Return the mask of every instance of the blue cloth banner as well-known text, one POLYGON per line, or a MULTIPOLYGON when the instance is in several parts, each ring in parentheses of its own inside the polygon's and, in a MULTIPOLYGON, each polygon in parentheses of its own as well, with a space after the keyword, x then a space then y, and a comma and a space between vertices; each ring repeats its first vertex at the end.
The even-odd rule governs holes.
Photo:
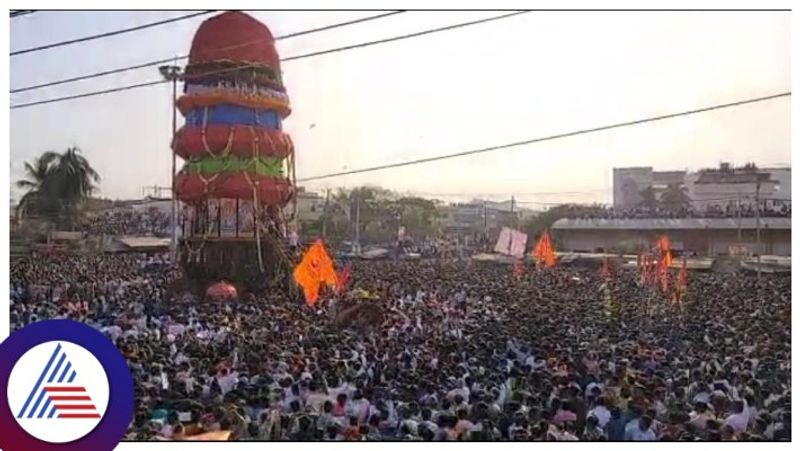
MULTIPOLYGON (((207 124, 240 125, 252 125, 274 130, 282 130, 281 118, 278 113, 274 110, 269 109, 261 110, 234 105, 225 104, 208 107, 207 124)), ((188 127, 202 127, 204 118, 204 109, 198 108, 190 111, 186 116, 185 120, 188 127)))

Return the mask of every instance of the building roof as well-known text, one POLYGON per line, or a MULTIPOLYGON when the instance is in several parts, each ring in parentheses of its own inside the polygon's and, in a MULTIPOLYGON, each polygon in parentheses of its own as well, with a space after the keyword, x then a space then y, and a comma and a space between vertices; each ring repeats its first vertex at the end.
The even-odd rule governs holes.
POLYGON ((77 241, 83 239, 83 232, 65 231, 52 231, 50 234, 50 239, 57 241, 77 241))
POLYGON ((117 241, 128 247, 133 249, 142 248, 149 248, 168 247, 170 244, 171 238, 144 237, 123 236, 116 239, 117 241))
MULTIPOLYGON (((756 218, 692 218, 670 219, 652 218, 650 219, 560 219, 553 224, 552 228, 558 230, 679 230, 702 229, 756 229, 756 218)), ((761 228, 766 229, 791 229, 791 218, 766 217, 761 219, 761 228)))

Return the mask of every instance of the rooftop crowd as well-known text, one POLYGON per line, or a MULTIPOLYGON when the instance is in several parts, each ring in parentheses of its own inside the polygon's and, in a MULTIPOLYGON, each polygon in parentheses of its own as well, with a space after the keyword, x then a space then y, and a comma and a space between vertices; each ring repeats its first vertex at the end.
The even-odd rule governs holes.
POLYGON ((154 209, 143 211, 117 209, 103 212, 86 220, 81 229, 92 235, 101 235, 118 236, 122 235, 167 237, 170 233, 170 217, 154 209))
POLYGON ((357 262, 350 292, 367 292, 384 315, 373 324, 350 328, 334 320, 340 306, 329 296, 314 308, 277 292, 228 303, 170 296, 170 285, 181 274, 162 259, 131 254, 98 257, 40 256, 11 264, 11 328, 47 318, 79 319, 106 333, 126 356, 134 375, 137 407, 127 438, 139 440, 177 439, 203 431, 231 430, 235 440, 780 440, 790 439, 790 282, 787 276, 764 275, 759 288, 755 278, 692 272, 687 296, 680 310, 641 285, 634 271, 617 271, 606 287, 618 307, 607 309, 598 271, 563 267, 540 271, 530 269, 518 279, 507 266, 437 260, 357 262))
MULTIPOLYGON (((704 208, 681 207, 675 208, 665 208, 659 207, 653 208, 639 207, 623 209, 599 205, 589 206, 577 205, 567 212, 567 217, 571 219, 650 219, 654 218, 665 219, 704 218, 752 218, 758 216, 754 205, 743 205, 740 210, 733 204, 728 204, 724 208, 718 205, 710 205, 704 208)), ((787 203, 766 206, 762 206, 759 213, 761 217, 791 217, 791 205, 787 203)))

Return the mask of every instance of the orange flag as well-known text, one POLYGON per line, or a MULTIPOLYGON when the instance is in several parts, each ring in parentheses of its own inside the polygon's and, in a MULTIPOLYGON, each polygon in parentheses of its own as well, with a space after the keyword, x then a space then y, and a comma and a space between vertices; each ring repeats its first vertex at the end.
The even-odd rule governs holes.
POLYGON ((317 302, 319 295, 320 285, 325 284, 332 288, 336 287, 337 283, 337 275, 332 261, 326 250, 322 240, 317 240, 306 252, 301 261, 296 267, 294 271, 294 278, 297 284, 303 288, 306 301, 309 305, 313 305, 317 302))
POLYGON ((341 294, 345 289, 351 277, 352 271, 352 267, 349 262, 338 274, 337 278, 336 289, 337 294, 341 294))
POLYGON ((555 250, 553 246, 548 232, 546 230, 541 236, 534 249, 533 255, 538 265, 539 264, 544 264, 544 266, 549 267, 555 266, 556 262, 556 257, 555 250))
POLYGON ((602 277, 607 280, 611 278, 611 271, 609 265, 608 258, 604 256, 603 263, 603 264, 601 272, 602 277))
POLYGON ((524 262, 521 260, 515 260, 513 265, 514 269, 514 274, 517 279, 521 278, 524 274, 525 269, 524 266, 524 262))
POLYGON ((687 285, 688 279, 688 273, 686 263, 686 257, 684 256, 681 268, 678 274, 673 296, 673 303, 680 303, 686 292, 687 285))
POLYGON ((663 264, 666 268, 670 268, 672 264, 671 248, 671 244, 668 237, 665 235, 661 235, 658 240, 657 246, 661 252, 663 260, 663 264))
POLYGON ((678 274, 678 279, 677 281, 678 285, 681 289, 685 289, 687 285, 688 280, 687 261, 685 256, 684 256, 681 268, 678 274))

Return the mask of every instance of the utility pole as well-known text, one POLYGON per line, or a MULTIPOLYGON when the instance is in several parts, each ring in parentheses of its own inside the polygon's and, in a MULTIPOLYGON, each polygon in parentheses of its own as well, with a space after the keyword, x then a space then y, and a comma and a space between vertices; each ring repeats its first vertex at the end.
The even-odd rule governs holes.
POLYGON ((484 251, 486 247, 486 243, 488 242, 488 231, 487 208, 487 203, 485 199, 483 202, 483 239, 482 248, 484 251))
POLYGON ((356 208, 355 233, 354 246, 354 253, 361 254, 360 241, 360 195, 357 190, 353 193, 355 194, 356 208))
POLYGON ((515 198, 513 195, 511 198, 511 205, 510 210, 512 217, 512 224, 513 228, 517 229, 517 223, 515 209, 515 198))
POLYGON ((756 173, 756 191, 755 195, 756 209, 756 227, 757 257, 757 279, 760 288, 761 280, 761 258, 762 248, 761 244, 760 221, 760 188, 761 180, 756 173))
POLYGON ((326 194, 324 207, 323 211, 322 222, 322 237, 324 241, 327 237, 326 231, 327 229, 327 222, 329 203, 330 189, 326 189, 326 194))
POLYGON ((738 224, 737 231, 737 239, 740 246, 742 241, 741 216, 741 192, 737 191, 737 220, 738 224))
MULTIPOLYGON (((181 67, 174 65, 165 65, 159 67, 159 71, 164 78, 172 83, 172 97, 171 101, 172 111, 172 139, 173 141, 177 131, 177 81, 181 78, 182 72, 181 67)), ((171 151, 172 159, 171 182, 171 239, 170 248, 173 261, 177 261, 177 205, 175 189, 176 159, 175 151, 171 151)))

